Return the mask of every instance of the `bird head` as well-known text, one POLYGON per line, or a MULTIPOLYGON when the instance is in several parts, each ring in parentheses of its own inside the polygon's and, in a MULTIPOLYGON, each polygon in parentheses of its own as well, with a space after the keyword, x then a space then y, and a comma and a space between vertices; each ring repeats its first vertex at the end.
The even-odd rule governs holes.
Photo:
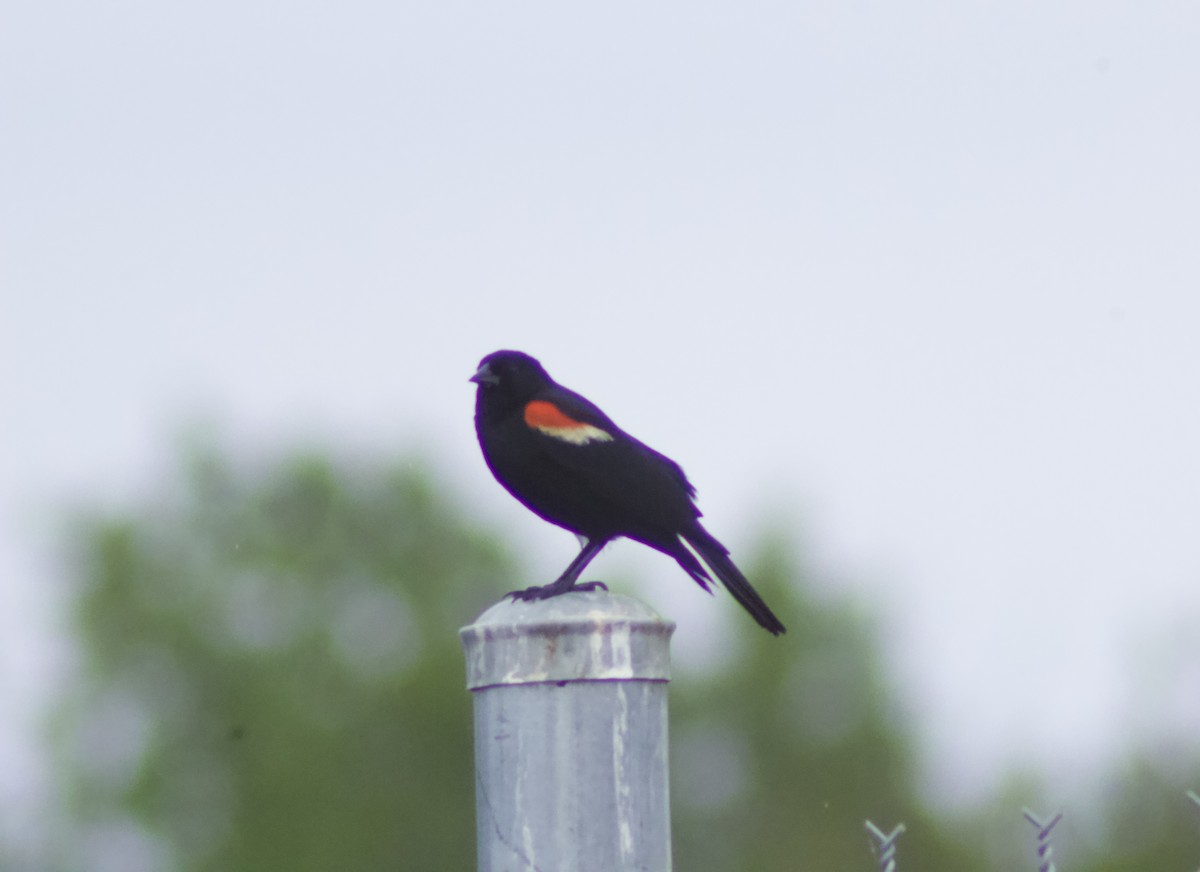
POLYGON ((478 385, 480 393, 495 391, 511 395, 515 399, 527 399, 552 381, 540 363, 531 356, 519 351, 501 350, 492 353, 483 358, 476 372, 469 380, 478 385))

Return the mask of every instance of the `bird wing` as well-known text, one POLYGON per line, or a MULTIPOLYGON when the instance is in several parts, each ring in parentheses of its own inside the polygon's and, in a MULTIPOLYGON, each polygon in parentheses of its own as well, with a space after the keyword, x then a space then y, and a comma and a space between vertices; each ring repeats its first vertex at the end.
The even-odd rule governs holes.
POLYGON ((564 388, 540 395, 525 405, 525 424, 535 431, 542 456, 583 495, 606 504, 633 523, 673 532, 700 515, 693 503, 694 489, 678 464, 626 433, 590 401, 564 388))

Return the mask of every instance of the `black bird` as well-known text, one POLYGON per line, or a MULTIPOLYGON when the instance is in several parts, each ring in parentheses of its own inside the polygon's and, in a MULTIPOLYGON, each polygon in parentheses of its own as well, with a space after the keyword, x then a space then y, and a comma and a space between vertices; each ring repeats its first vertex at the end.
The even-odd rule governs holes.
POLYGON ((705 590, 710 592, 711 572, 763 628, 778 636, 786 629, 731 560, 727 549, 701 526, 693 488, 679 465, 621 430, 609 417, 584 397, 557 384, 536 359, 522 352, 501 350, 484 357, 471 380, 477 387, 475 418, 476 431, 486 463, 495 477, 514 497, 541 518, 575 533, 582 540, 582 550, 554 583, 511 593, 515 599, 537 600, 604 585, 599 582, 576 584, 582 570, 609 542, 623 535, 670 556, 705 590))

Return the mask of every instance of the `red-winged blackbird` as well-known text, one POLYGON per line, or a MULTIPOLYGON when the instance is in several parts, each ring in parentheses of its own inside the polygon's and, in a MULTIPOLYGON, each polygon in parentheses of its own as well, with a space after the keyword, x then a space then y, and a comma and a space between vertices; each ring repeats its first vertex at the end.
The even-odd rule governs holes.
POLYGON ((537 515, 580 536, 583 549, 554 583, 511 593, 515 599, 535 600, 602 586, 600 582, 577 584, 578 576, 607 543, 623 535, 673 557, 704 590, 711 592, 708 568, 761 626, 777 636, 786 629, 730 559, 726 548, 701 526, 693 488, 678 464, 627 434, 590 401, 556 383, 535 358, 518 351, 498 351, 484 357, 471 381, 477 384, 475 420, 477 434, 488 468, 510 493, 537 515))

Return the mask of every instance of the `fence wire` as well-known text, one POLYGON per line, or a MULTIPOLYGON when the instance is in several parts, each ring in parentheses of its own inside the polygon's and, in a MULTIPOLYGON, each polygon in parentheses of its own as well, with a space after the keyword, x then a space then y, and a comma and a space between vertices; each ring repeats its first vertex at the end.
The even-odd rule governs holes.
MULTIPOLYGON (((1051 841, 1051 832, 1064 815, 1060 812, 1048 821, 1043 821, 1026 807, 1023 811, 1024 818, 1038 830, 1036 842, 1037 872, 1057 872, 1053 857, 1053 849, 1051 841)), ((905 832, 905 826, 902 822, 889 833, 885 833, 871 821, 867 820, 864 824, 876 843, 872 847, 878 858, 880 872, 898 872, 896 855, 899 836, 905 832)), ((1200 809, 1200 795, 1189 789, 1186 793, 1188 799, 1200 809)))

